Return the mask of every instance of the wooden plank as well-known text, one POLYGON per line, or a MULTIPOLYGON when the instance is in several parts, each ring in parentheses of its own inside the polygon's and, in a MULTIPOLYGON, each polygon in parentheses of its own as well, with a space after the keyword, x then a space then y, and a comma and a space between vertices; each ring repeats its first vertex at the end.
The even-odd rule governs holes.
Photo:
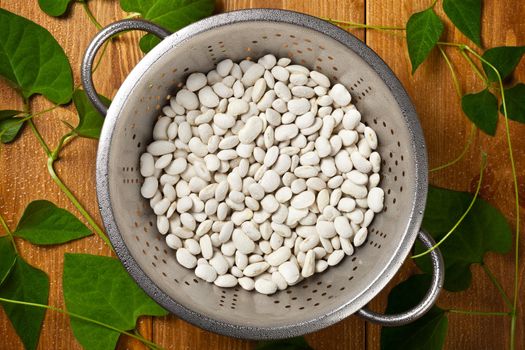
MULTIPOLYGON (((461 151, 470 129, 470 123, 461 112, 459 100, 454 90, 449 72, 438 51, 431 54, 430 60, 422 65, 413 77, 410 73, 410 67, 404 39, 383 32, 367 31, 367 42, 390 66, 404 84, 416 106, 425 134, 431 167, 441 165, 455 158, 461 151)), ((478 179, 479 169, 480 149, 485 150, 489 156, 485 177, 480 196, 495 205, 513 222, 515 218, 512 182, 502 119, 500 119, 497 135, 494 139, 477 131, 473 144, 464 160, 450 168, 431 174, 430 183, 459 190, 474 190, 478 179)), ((499 349, 508 347, 510 322, 509 318, 477 316, 453 315, 450 318, 446 349, 499 349)), ((484 1, 483 42, 487 47, 495 46, 523 44, 525 40, 524 24, 520 20, 525 14, 525 8, 510 0, 500 1, 484 1)), ((444 293, 438 304, 448 308, 494 311, 504 311, 504 306, 500 297, 480 268, 475 266, 473 285, 469 290, 461 293, 444 293)), ((404 26, 411 13, 422 10, 429 6, 429 1, 388 2, 377 0, 367 0, 367 24, 404 26)), ((506 291, 512 294, 513 272, 513 259, 511 254, 503 257, 489 254, 486 262, 500 279, 506 291)), ((482 86, 463 59, 453 50, 449 50, 461 80, 463 90, 472 92, 481 90, 482 86)), ((512 121, 511 126, 513 143, 520 180, 523 184, 525 159, 521 150, 525 145, 522 137, 525 127, 512 121)), ((414 267, 410 264, 371 305, 376 310, 383 310, 386 305, 387 290, 405 277, 414 267)), ((380 326, 367 325, 367 348, 379 349, 380 326)), ((447 22, 446 37, 447 41, 468 42, 466 38, 447 22)), ((523 315, 518 321, 517 348, 524 348, 523 315)), ((523 81, 525 74, 525 67, 522 63, 516 75, 523 81)), ((442 18, 446 18, 439 4, 435 7, 442 18)), ((520 276, 524 275, 521 263, 520 276)), ((523 287, 523 276, 519 284, 523 287)), ((523 301, 520 308, 523 313, 523 301)))

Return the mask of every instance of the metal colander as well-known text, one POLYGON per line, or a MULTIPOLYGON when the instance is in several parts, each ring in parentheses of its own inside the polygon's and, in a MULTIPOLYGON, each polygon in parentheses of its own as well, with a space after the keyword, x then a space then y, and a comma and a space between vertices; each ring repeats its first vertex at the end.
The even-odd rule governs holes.
MULTIPOLYGON (((82 67, 82 81, 90 99, 101 113, 107 114, 100 140, 97 159, 97 191, 102 217, 115 251, 130 274, 149 295, 169 311, 190 322, 208 330, 232 336, 256 339, 289 337, 314 331, 335 323, 356 312, 367 319, 386 325, 405 324, 423 315, 432 305, 439 293, 443 280, 443 267, 439 250, 434 250, 432 257, 435 271, 431 289, 423 301, 415 308, 399 315, 382 316, 362 308, 382 289, 398 270, 412 247, 420 229, 427 192, 427 161, 424 139, 414 108, 400 83, 388 67, 370 48, 350 34, 322 20, 303 14, 282 10, 254 9, 227 13, 211 17, 191 25, 173 34, 149 22, 138 20, 125 20, 109 25, 96 36, 87 50, 82 67), (366 243, 338 265, 273 295, 267 296, 237 288, 224 289, 196 278, 193 271, 180 266, 155 226, 156 216, 140 194, 142 178, 139 172, 139 158, 152 138, 152 128, 168 95, 172 95, 182 84, 189 73, 210 71, 221 59, 230 58, 235 61, 259 57, 269 53, 282 57, 290 57, 295 62, 324 73, 334 82, 340 82, 348 88, 365 122, 376 130, 380 143, 379 152, 382 158, 381 185, 385 192, 385 210, 373 220, 366 243), (164 39, 143 58, 121 86, 108 110, 99 99, 94 89, 91 71, 96 52, 113 34, 134 29, 148 31, 164 39)), ((421 232, 419 238, 429 247, 433 241, 421 232)))

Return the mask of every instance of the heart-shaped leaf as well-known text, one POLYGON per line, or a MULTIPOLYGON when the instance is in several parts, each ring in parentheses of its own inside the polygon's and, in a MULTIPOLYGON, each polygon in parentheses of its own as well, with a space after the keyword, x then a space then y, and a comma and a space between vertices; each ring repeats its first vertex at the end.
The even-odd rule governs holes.
MULTIPOLYGON (((121 0, 120 3, 123 10, 129 12, 136 12, 141 14, 143 18, 151 21, 173 32, 178 30, 196 21, 211 15, 214 9, 215 1, 211 0, 160 0, 156 1, 152 0, 141 1, 137 0, 121 0)), ((158 44, 160 40, 155 36, 148 34, 141 39, 140 46, 143 52, 149 52, 154 46, 158 44)))
MULTIPOLYGON (((525 84, 519 83, 518 84, 509 89, 505 89, 505 97, 507 109, 507 114, 510 119, 523 123, 525 123, 525 84)), ((501 106, 500 110, 503 114, 503 107, 501 106)))
POLYGON ((477 45, 481 47, 481 22, 482 0, 443 0, 443 9, 454 25, 464 34, 477 45))
POLYGON ((35 94, 41 94, 53 102, 59 104, 67 103, 71 98, 73 87, 73 80, 69 62, 62 48, 47 30, 35 23, 5 10, 0 9, 0 59, 0 74, 19 90, 25 99, 35 94))
POLYGON ((69 6, 69 4, 74 0, 38 0, 39 5, 42 11, 43 11, 47 14, 55 17, 63 15, 66 11, 69 6))
MULTIPOLYGON (((0 297, 7 299, 22 301, 41 304, 47 304, 49 292, 49 280, 47 275, 42 271, 30 265, 18 256, 15 263, 12 268, 11 272, 0 287, 0 297)), ((25 346, 25 349, 30 350, 36 349, 38 342, 41 328, 45 313, 45 309, 3 302, 2 305, 15 330, 25 346)))
POLYGON ((297 337, 293 338, 267 341, 263 341, 259 342, 255 348, 255 350, 313 350, 306 341, 304 337, 297 337))
POLYGON ((14 233, 15 236, 25 239, 34 244, 42 245, 59 244, 91 235, 92 233, 88 228, 73 215, 69 212, 56 206, 51 202, 44 200, 38 200, 30 203, 26 208, 22 216, 14 233))
POLYGON ((498 102, 496 97, 487 89, 477 93, 464 95, 461 101, 462 109, 467 116, 476 126, 489 135, 494 136, 496 130, 498 118, 498 102))
MULTIPOLYGON (((489 49, 484 53, 482 57, 493 65, 499 72, 502 80, 509 76, 515 69, 525 52, 525 46, 511 47, 503 46, 489 49)), ((498 80, 497 76, 494 70, 483 62, 483 68, 489 80, 496 83, 498 80)))
POLYGON ((13 142, 18 135, 22 128, 24 124, 23 118, 11 117, 0 120, 0 142, 4 143, 4 144, 8 143, 13 142))
MULTIPOLYGON (((130 330, 134 328, 138 317, 142 315, 162 316, 168 313, 146 295, 144 291, 138 287, 124 269, 119 261, 114 258, 84 254, 65 254, 63 278, 63 292, 68 311, 102 322, 122 330, 130 330)), ((81 345, 87 350, 102 350, 114 348, 120 335, 118 332, 79 319, 71 318, 70 320, 74 335, 81 345)))
POLYGON ((16 251, 15 251, 11 241, 8 236, 0 237, 0 287, 3 282, 7 277, 12 269, 16 261, 16 251))
MULTIPOLYGON (((419 319, 407 325, 398 327, 383 327, 381 330, 381 350, 419 350, 423 349, 428 350, 439 350, 443 348, 448 328, 448 319, 445 310, 434 305, 429 312, 419 319)), ((430 285, 431 276, 427 275, 415 275, 393 288, 388 297, 388 305, 385 312, 387 314, 404 312, 408 310, 416 305, 425 295, 430 285)))
POLYGON ((412 66, 412 72, 413 74, 416 70, 427 57, 438 41, 444 29, 443 24, 432 8, 428 8, 427 10, 413 14, 409 19, 406 26, 406 30, 408 51, 412 66))
MULTIPOLYGON (((507 253, 512 246, 512 234, 510 226, 500 211, 482 199, 477 199, 470 211, 459 226, 439 247, 443 255, 446 269, 444 287, 450 291, 459 291, 467 289, 470 285, 472 277, 470 266, 474 264, 481 264, 486 252, 507 253)), ((423 223, 423 227, 438 241, 453 227, 472 201, 473 197, 470 193, 454 191, 430 186, 428 194, 423 223)), ((424 272, 430 273, 432 269, 429 260, 424 258, 418 258, 414 261, 424 272)), ((424 251, 421 245, 416 244, 416 254, 424 251)))
MULTIPOLYGON (((75 128, 75 132, 80 136, 89 138, 98 139, 100 135, 101 130, 104 120, 104 118, 94 107, 83 90, 75 90, 73 97, 73 101, 78 112, 79 120, 79 125, 75 128)), ((111 102, 110 100, 100 94, 99 97, 108 107, 111 102)))

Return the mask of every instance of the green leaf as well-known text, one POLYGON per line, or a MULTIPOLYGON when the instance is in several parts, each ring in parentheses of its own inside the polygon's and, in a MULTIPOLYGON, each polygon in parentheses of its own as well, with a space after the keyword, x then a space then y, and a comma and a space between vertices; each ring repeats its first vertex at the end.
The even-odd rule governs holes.
POLYGON ((465 35, 477 45, 481 47, 481 24, 482 0, 443 0, 443 10, 455 26, 465 35))
MULTIPOLYGON (((490 251, 498 253, 507 253, 512 245, 512 234, 510 226, 500 211, 485 201, 478 198, 470 211, 462 222, 450 236, 439 247, 443 255, 446 269, 444 287, 450 291, 459 291, 467 289, 470 285, 472 277, 470 269, 471 264, 482 264, 485 253, 490 251)), ((426 206, 423 223, 423 227, 438 241, 453 227, 472 201, 473 197, 470 193, 454 191, 430 186, 426 206)), ((414 262, 425 272, 430 273, 432 269, 429 259, 416 258, 414 262)), ((416 247, 416 253, 422 252, 423 248, 419 243, 416 247)))
POLYGON ((409 19, 406 26, 407 40, 408 51, 412 66, 412 72, 413 74, 416 70, 427 57, 438 41, 444 29, 443 24, 432 8, 428 8, 427 10, 413 14, 409 19))
MULTIPOLYGON (((49 280, 46 274, 42 271, 30 265, 18 256, 10 274, 0 287, 0 297, 15 300, 47 305, 49 292, 49 280)), ((45 315, 45 309, 29 306, 7 303, 3 302, 2 305, 15 330, 22 341, 27 350, 31 350, 36 349, 39 339, 41 326, 45 315)))
POLYGON ((91 235, 92 233, 87 227, 72 214, 66 210, 58 207, 46 200, 38 200, 30 203, 26 208, 22 216, 14 233, 15 236, 25 239, 34 244, 42 245, 59 244, 91 235))
MULTIPOLYGON (((509 89, 505 89, 505 97, 507 109, 507 114, 510 119, 523 123, 525 123, 525 84, 519 82, 518 84, 509 89)), ((503 107, 501 106, 500 110, 503 115, 503 107)))
POLYGON ((304 337, 297 337, 293 338, 277 340, 265 341, 261 341, 256 345, 255 350, 313 350, 306 341, 304 337))
POLYGON ((25 122, 20 118, 15 117, 11 117, 11 118, 0 120, 0 142, 5 143, 3 144, 9 143, 15 140, 22 128, 25 122))
POLYGON ((19 114, 23 113, 22 111, 12 110, 0 110, 0 121, 6 119, 8 119, 19 114))
MULTIPOLYGON (((65 254, 63 278, 63 289, 65 301, 68 311, 102 322, 122 330, 130 330, 134 328, 138 317, 142 315, 162 316, 168 313, 146 295, 144 291, 138 287, 124 269, 120 262, 114 258, 84 254, 65 254)), ((72 318, 70 320, 73 333, 85 350, 114 349, 119 337, 119 333, 86 321, 72 318)))
POLYGON ((494 136, 496 130, 498 118, 498 102, 496 97, 487 89, 477 93, 464 95, 461 100, 462 109, 467 116, 476 126, 489 135, 494 136))
POLYGON ((62 48, 47 30, 35 23, 5 10, 0 9, 0 59, 0 74, 18 89, 26 99, 35 94, 41 94, 53 102, 59 104, 67 103, 71 98, 73 87, 73 80, 69 62, 62 48))
POLYGON ((39 5, 42 11, 43 11, 47 14, 55 17, 63 15, 66 11, 69 5, 73 0, 38 0, 39 5))
MULTIPOLYGON (((83 90, 75 90, 73 97, 73 101, 78 112, 79 119, 79 123, 75 130, 76 133, 80 136, 89 138, 98 139, 100 135, 101 130, 104 120, 104 118, 94 107, 83 90)), ((107 106, 112 102, 100 94, 99 97, 107 106)))
MULTIPOLYGON (((434 305, 429 312, 419 319, 407 325, 398 327, 382 327, 381 332, 381 350, 396 350, 400 349, 407 350, 438 350, 442 349, 447 334, 448 324, 448 319, 445 310, 434 305)), ((415 275, 393 288, 388 297, 388 305, 385 312, 387 314, 403 312, 415 306, 425 295, 430 285, 431 276, 427 275, 415 275)))
MULTIPOLYGON (((137 12, 141 14, 143 18, 151 21, 169 30, 174 32, 196 21, 211 15, 213 12, 215 4, 215 0, 148 0, 144 1, 136 0, 121 0, 120 2, 122 9, 128 12, 137 12)), ((158 38, 150 34, 146 34, 140 41, 140 46, 143 52, 148 52, 161 41, 158 38)))
MULTIPOLYGON (((515 69, 525 52, 525 46, 511 47, 502 46, 489 49, 484 53, 482 57, 493 65, 499 72, 502 80, 509 76, 515 69)), ((497 76, 494 70, 483 62, 483 68, 489 80, 496 83, 498 80, 497 76)))
POLYGON ((7 236, 0 237, 0 287, 4 281, 11 271, 16 261, 16 252, 9 237, 7 236))

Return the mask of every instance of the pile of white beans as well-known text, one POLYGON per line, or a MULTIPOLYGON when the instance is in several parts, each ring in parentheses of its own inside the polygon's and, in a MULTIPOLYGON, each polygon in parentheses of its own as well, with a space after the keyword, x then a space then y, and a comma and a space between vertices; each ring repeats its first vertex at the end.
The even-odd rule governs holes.
POLYGON ((194 269, 197 277, 221 287, 232 287, 238 284, 243 288, 265 294, 272 294, 339 263, 366 240, 368 227, 376 214, 383 210, 384 192, 378 187, 381 158, 376 150, 378 143, 375 131, 361 122, 361 114, 351 103, 351 95, 342 84, 332 85, 326 75, 292 63, 290 59, 266 55, 256 62, 245 60, 238 64, 227 58, 208 73, 191 73, 183 86, 162 110, 163 114, 154 125, 152 142, 140 159, 140 170, 145 179, 141 189, 142 196, 149 200, 157 219, 158 231, 165 236, 167 245, 176 251, 176 260, 185 268, 194 269))

